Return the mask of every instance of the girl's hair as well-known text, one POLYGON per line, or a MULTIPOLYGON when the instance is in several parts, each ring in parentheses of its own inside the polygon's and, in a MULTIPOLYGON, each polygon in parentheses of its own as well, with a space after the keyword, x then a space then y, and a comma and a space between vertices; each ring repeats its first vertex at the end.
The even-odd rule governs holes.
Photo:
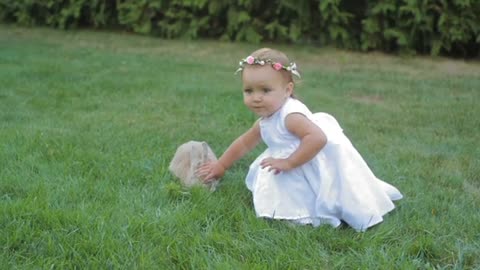
MULTIPOLYGON (((280 51, 269 48, 261 48, 251 53, 251 56, 261 59, 270 59, 275 62, 278 62, 285 66, 290 64, 290 60, 288 59, 287 55, 280 51)), ((292 73, 286 70, 281 69, 283 70, 279 70, 287 82, 294 82, 293 79, 292 73)))
MULTIPOLYGON (((250 55, 256 58, 261 59, 269 59, 275 62, 278 62, 285 66, 290 64, 290 61, 286 54, 280 51, 274 49, 268 48, 261 48, 251 53, 250 55)), ((277 72, 280 72, 287 82, 292 82, 295 86, 295 82, 292 75, 292 72, 282 69, 277 72)), ((295 98, 295 96, 292 91, 292 93, 291 97, 295 98)))

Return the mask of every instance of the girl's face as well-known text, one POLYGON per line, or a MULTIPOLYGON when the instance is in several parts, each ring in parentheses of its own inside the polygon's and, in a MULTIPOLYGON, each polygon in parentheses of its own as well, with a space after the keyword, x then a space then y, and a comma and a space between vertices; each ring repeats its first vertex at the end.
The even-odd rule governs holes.
POLYGON ((244 69, 242 75, 244 103, 249 109, 261 117, 269 117, 277 111, 291 95, 293 91, 293 82, 287 82, 280 71, 274 70, 270 65, 260 66, 255 65, 244 69))

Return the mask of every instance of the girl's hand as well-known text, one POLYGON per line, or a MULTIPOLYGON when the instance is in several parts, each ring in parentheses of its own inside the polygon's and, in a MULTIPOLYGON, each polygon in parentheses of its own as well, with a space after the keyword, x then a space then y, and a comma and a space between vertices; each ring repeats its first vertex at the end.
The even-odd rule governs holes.
POLYGON ((280 159, 270 158, 272 157, 262 160, 261 164, 259 165, 263 168, 261 169, 268 167, 268 171, 273 171, 275 175, 283 171, 287 171, 293 169, 292 165, 290 163, 287 159, 280 159))
POLYGON ((216 161, 212 161, 202 164, 196 171, 196 176, 203 180, 204 183, 207 183, 219 178, 220 178, 224 175, 225 171, 224 167, 220 162, 216 161))

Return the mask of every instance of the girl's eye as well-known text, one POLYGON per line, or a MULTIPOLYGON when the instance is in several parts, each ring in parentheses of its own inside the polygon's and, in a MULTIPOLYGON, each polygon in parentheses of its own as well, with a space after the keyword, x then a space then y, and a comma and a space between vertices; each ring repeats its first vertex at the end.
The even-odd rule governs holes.
POLYGON ((264 88, 263 91, 264 93, 268 93, 272 90, 268 88, 264 88))
POLYGON ((249 94, 253 93, 252 92, 252 90, 250 89, 244 89, 244 93, 249 94))

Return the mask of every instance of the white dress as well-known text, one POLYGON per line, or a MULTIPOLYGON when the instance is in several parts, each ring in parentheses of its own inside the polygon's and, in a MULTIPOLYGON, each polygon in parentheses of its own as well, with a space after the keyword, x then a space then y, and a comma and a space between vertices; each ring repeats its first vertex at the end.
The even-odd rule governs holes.
POLYGON ((363 231, 376 224, 383 221, 382 216, 395 208, 392 200, 398 200, 402 198, 402 194, 393 186, 377 178, 343 132, 335 118, 326 113, 312 113, 303 103, 290 97, 281 108, 271 116, 260 120, 261 137, 268 147, 250 166, 246 179, 246 185, 252 193, 254 205, 257 216, 270 218, 291 220, 296 223, 318 225, 329 224, 337 228, 343 220, 357 231, 363 231), (289 113, 301 113, 318 125, 327 136, 328 142, 320 152, 310 161, 292 170, 276 174, 260 167, 260 162, 267 157, 280 158, 286 158, 298 148, 300 140, 286 129, 285 118, 289 113))

